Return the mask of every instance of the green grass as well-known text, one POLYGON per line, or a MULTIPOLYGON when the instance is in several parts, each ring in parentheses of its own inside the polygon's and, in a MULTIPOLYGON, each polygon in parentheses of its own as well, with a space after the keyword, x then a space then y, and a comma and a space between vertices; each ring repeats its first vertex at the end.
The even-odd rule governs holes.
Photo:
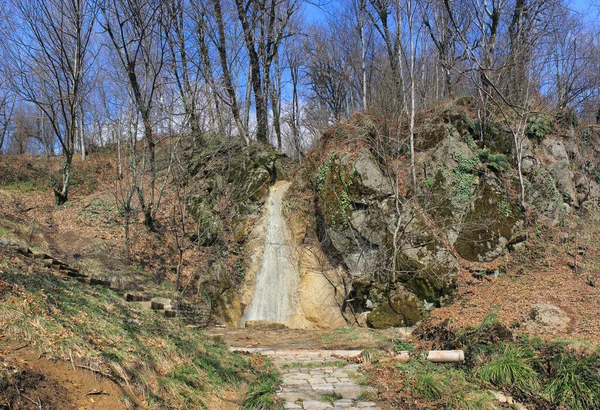
POLYGON ((276 393, 277 386, 283 382, 280 374, 270 361, 264 360, 265 368, 261 374, 249 385, 247 394, 242 404, 242 410, 276 410, 283 409, 283 402, 277 398, 276 393))
POLYGON ((539 383, 538 376, 532 365, 533 359, 526 351, 518 346, 512 345, 503 345, 498 350, 491 354, 489 360, 476 370, 475 374, 482 380, 491 383, 500 388, 509 388, 513 387, 525 392, 539 391, 539 383))
POLYGON ((25 192, 31 192, 37 190, 41 191, 46 190, 47 187, 42 185, 36 184, 36 182, 32 180, 27 180, 23 181, 17 181, 6 185, 0 186, 0 190, 10 191, 25 192))
POLYGON ((440 380, 434 374, 430 373, 418 373, 414 379, 414 384, 413 388, 416 393, 421 396, 433 401, 438 401, 443 397, 443 393, 444 387, 440 380))
POLYGON ((341 341, 345 341, 350 342, 359 339, 361 335, 361 331, 357 329, 349 328, 339 328, 335 330, 336 334, 327 334, 321 336, 321 340, 325 343, 332 343, 341 341))
POLYGON ((46 356, 86 365, 110 376, 121 384, 131 386, 139 397, 143 397, 149 408, 209 408, 212 399, 224 389, 237 388, 251 378, 255 372, 247 358, 230 353, 227 346, 206 336, 199 330, 186 328, 179 320, 169 320, 136 304, 127 304, 120 295, 106 288, 89 286, 75 281, 60 279, 47 273, 36 272, 35 266, 26 274, 26 266, 13 266, 10 260, 0 261, 0 279, 14 286, 3 293, 0 305, 0 327, 7 343, 33 342, 43 348, 46 356))
POLYGON ((407 351, 411 352, 415 350, 414 344, 413 343, 400 340, 395 340, 394 343, 394 349, 396 352, 407 351))
POLYGON ((573 354, 563 353, 556 358, 554 365, 555 372, 551 380, 546 387, 545 391, 550 401, 556 405, 561 405, 566 408, 574 410, 595 409, 600 408, 600 371, 599 358, 597 354, 586 357, 577 357, 573 354))
POLYGON ((330 403, 333 405, 334 402, 343 398, 344 397, 340 394, 336 392, 332 392, 334 393, 326 393, 321 395, 321 401, 330 403))
MULTIPOLYGON (((591 410, 600 408, 600 348, 580 340, 547 342, 537 338, 521 337, 515 341, 493 344, 475 337, 466 339, 469 344, 464 346, 468 361, 458 365, 433 364, 419 358, 406 363, 373 363, 367 366, 367 379, 363 382, 376 386, 380 396, 386 396, 386 392, 395 392, 392 399, 399 403, 417 400, 432 408, 441 408, 471 410, 486 410, 497 409, 499 404, 490 392, 490 386, 516 398, 526 406, 533 405, 542 408, 561 408, 577 410, 591 410)), ((497 323, 497 317, 493 313, 481 326, 482 332, 491 324, 497 323)), ((473 327, 464 331, 465 334, 473 334, 473 327)))

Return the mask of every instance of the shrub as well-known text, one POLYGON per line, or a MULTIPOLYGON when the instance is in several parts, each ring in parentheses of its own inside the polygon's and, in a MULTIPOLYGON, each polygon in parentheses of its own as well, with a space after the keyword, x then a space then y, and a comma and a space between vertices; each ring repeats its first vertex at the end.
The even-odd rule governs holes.
POLYGON ((475 137, 479 138, 482 134, 490 139, 493 139, 499 135, 500 131, 498 127, 494 122, 487 120, 482 131, 482 122, 477 119, 469 122, 468 126, 469 128, 469 132, 475 137))
POLYGON ((553 130, 553 126, 551 120, 545 115, 541 114, 537 114, 531 116, 527 122, 525 129, 525 133, 528 138, 536 140, 538 143, 549 133, 553 130))
POLYGON ((600 409, 600 370, 598 366, 598 355, 583 358, 579 358, 572 354, 564 352, 559 354, 554 364, 556 369, 555 373, 546 387, 545 392, 550 400, 557 405, 561 405, 568 409, 577 410, 600 409))
POLYGON ((532 365, 532 360, 523 349, 514 345, 502 345, 499 350, 492 353, 489 361, 476 370, 476 376, 499 387, 515 387, 519 390, 529 392, 536 391, 540 388, 537 374, 532 365))
POLYGON ((500 153, 496 154, 492 154, 489 149, 483 149, 478 151, 477 155, 478 155, 480 161, 490 169, 496 172, 501 172, 506 170, 510 168, 510 164, 505 154, 500 153))

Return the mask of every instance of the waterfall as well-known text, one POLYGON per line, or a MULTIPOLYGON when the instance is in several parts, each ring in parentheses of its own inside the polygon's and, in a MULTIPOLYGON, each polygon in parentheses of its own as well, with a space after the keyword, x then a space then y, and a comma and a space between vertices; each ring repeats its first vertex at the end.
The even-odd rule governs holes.
POLYGON ((294 265, 291 246, 286 224, 282 214, 282 199, 291 182, 279 182, 270 188, 266 204, 266 227, 264 247, 256 279, 256 287, 251 301, 244 315, 243 320, 256 320, 281 323, 289 326, 291 317, 294 312, 294 297, 298 281, 298 273, 294 265))

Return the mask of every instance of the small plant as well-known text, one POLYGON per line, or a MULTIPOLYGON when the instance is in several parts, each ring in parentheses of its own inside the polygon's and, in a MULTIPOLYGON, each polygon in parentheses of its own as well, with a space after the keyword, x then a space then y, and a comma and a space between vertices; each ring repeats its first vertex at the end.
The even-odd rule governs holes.
POLYGON ((439 401, 443 396, 443 386, 437 379, 433 374, 428 373, 424 373, 418 375, 415 380, 413 390, 421 396, 433 401, 439 401))
POLYGON ((549 133, 553 130, 553 126, 551 120, 545 115, 541 114, 537 114, 531 116, 527 122, 525 129, 525 133, 528 138, 536 140, 538 143, 549 133))
POLYGON ((366 363, 373 363, 379 361, 381 358, 385 356, 384 352, 378 349, 364 349, 361 353, 362 360, 366 363))
POLYGON ((582 141, 582 145, 586 148, 588 148, 590 145, 591 144, 592 132, 591 128, 587 127, 589 128, 585 128, 582 134, 581 141, 582 141))
POLYGON ((415 350, 413 343, 399 340, 396 340, 395 343, 394 349, 396 352, 407 351, 411 352, 415 350))
POLYGON ((331 392, 333 393, 325 393, 321 395, 321 401, 330 403, 333 405, 334 402, 343 398, 344 397, 340 394, 336 392, 331 392))
POLYGON ((482 149, 477 152, 477 155, 482 164, 483 164, 493 171, 496 172, 501 172, 506 170, 510 168, 510 164, 505 154, 500 153, 496 154, 492 154, 489 149, 482 149))
POLYGON ((481 327, 483 327, 493 325, 500 322, 499 316, 497 312, 495 310, 490 313, 484 317, 480 326, 481 327))
POLYGON ((517 346, 511 345, 504 345, 490 356, 490 361, 481 366, 475 373, 481 380, 489 382, 499 387, 515 387, 520 390, 526 392, 538 391, 539 384, 536 372, 532 366, 532 359, 528 356, 524 350, 517 346))
POLYGON ((317 173, 315 179, 317 190, 319 192, 323 189, 327 175, 329 172, 334 157, 333 154, 329 156, 329 158, 318 168, 317 173))

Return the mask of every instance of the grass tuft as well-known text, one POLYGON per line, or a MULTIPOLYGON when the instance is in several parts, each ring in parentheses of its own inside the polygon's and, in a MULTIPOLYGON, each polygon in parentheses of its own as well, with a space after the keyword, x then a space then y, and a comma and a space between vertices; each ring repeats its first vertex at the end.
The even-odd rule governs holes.
POLYGON ((581 410, 596 409, 600 408, 600 368, 598 358, 596 355, 588 357, 579 358, 571 354, 566 353, 561 355, 555 364, 556 368, 556 372, 547 386, 545 392, 552 403, 573 410, 581 410))
POLYGON ((422 373, 417 375, 415 379, 413 390, 421 396, 433 401, 439 401, 443 396, 443 386, 433 374, 426 373, 422 373))
POLYGON ((242 410, 278 410, 283 409, 283 404, 281 400, 277 398, 276 393, 277 386, 283 382, 280 374, 274 366, 270 362, 265 360, 266 370, 261 374, 249 385, 246 397, 242 404, 242 410))
POLYGON ((539 391, 539 383, 537 374, 532 365, 532 360, 523 349, 518 346, 512 345, 502 345, 499 350, 495 351, 491 356, 489 361, 481 366, 476 372, 476 376, 483 380, 491 383, 499 387, 515 387, 523 391, 539 391))
POLYGON ((344 397, 340 394, 336 392, 331 392, 333 393, 326 393, 321 395, 321 401, 326 402, 327 402, 333 405, 334 402, 343 398, 344 397))

